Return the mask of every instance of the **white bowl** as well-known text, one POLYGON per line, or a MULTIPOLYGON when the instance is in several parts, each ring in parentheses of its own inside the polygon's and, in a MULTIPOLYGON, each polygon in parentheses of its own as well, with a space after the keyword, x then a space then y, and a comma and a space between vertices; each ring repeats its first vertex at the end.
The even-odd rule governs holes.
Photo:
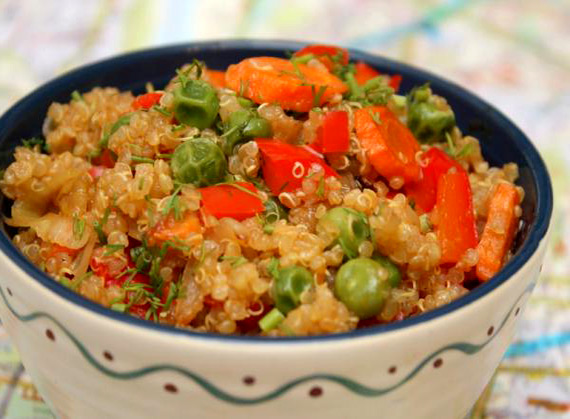
MULTIPOLYGON (((352 56, 385 70, 404 74, 404 87, 431 79, 432 87, 450 100, 461 125, 469 117, 478 117, 492 132, 490 139, 481 138, 484 151, 495 157, 491 162, 516 161, 521 169, 521 182, 527 192, 523 208, 524 226, 515 256, 497 276, 451 304, 428 313, 393 324, 324 337, 267 339, 200 334, 149 323, 108 310, 79 296, 41 273, 12 246, 6 234, 0 234, 0 315, 38 389, 56 415, 62 418, 150 418, 154 417, 243 418, 319 417, 336 418, 464 418, 492 375, 513 336, 518 318, 538 277, 545 251, 552 206, 551 182, 539 156, 526 137, 496 110, 462 89, 425 72, 364 53, 352 52, 352 56), (501 143, 491 141, 499 136, 501 143)), ((140 88, 147 79, 164 82, 177 66, 195 56, 220 67, 249 55, 278 54, 300 47, 298 43, 230 41, 171 47, 130 54, 79 69, 53 81, 26 97, 0 119, 0 147, 9 151, 19 139, 39 130, 48 103, 68 96, 76 87, 85 90, 97 84, 118 85, 124 88, 140 88), (143 68, 145 63, 158 63, 136 73, 130 70, 143 68)))

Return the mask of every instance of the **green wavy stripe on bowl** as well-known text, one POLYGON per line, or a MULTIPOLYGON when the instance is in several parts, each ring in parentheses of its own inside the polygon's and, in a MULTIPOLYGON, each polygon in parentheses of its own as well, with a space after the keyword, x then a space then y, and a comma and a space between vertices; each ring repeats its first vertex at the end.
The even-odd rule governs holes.
POLYGON ((214 384, 197 374, 185 368, 169 364, 157 364, 130 371, 115 371, 103 365, 90 353, 82 342, 77 338, 61 323, 47 312, 35 312, 25 315, 17 312, 9 302, 2 288, 0 288, 0 295, 11 313, 19 320, 26 323, 42 318, 48 319, 58 327, 73 343, 85 359, 94 367, 106 376, 121 380, 131 380, 162 371, 174 371, 192 380, 215 398, 228 403, 240 405, 250 405, 262 403, 280 397, 293 388, 308 382, 321 380, 337 383, 353 393, 365 397, 374 397, 386 394, 400 387, 409 381, 437 356, 448 351, 458 351, 468 355, 472 355, 480 351, 486 346, 499 334, 517 305, 524 295, 532 291, 534 283, 531 283, 519 297, 509 310, 494 334, 481 344, 475 344, 464 342, 455 343, 444 346, 426 357, 409 373, 398 382, 389 387, 379 388, 370 387, 359 383, 349 378, 332 374, 314 374, 303 376, 288 382, 263 395, 255 397, 242 397, 233 395, 219 388, 214 384))

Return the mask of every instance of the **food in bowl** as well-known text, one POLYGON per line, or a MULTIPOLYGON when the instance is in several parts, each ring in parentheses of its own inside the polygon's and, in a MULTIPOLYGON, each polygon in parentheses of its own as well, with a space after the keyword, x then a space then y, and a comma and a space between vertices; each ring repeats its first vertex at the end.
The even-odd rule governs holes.
POLYGON ((73 93, 68 104, 53 103, 48 110, 41 138, 26 139, 14 152, 15 161, 6 169, 0 185, 5 196, 13 200, 7 224, 18 229, 12 241, 37 266, 60 283, 109 308, 151 321, 204 332, 271 336, 327 334, 398 321, 444 305, 466 293, 480 282, 489 280, 510 259, 525 191, 515 184, 519 170, 513 162, 500 168, 488 167, 476 138, 462 135, 447 100, 433 93, 428 85, 417 86, 405 96, 397 94, 401 77, 379 73, 363 62, 350 63, 346 49, 314 44, 295 53, 290 59, 252 56, 221 71, 211 69, 197 60, 180 68, 162 91, 149 84, 146 93, 137 96, 109 87, 73 93))

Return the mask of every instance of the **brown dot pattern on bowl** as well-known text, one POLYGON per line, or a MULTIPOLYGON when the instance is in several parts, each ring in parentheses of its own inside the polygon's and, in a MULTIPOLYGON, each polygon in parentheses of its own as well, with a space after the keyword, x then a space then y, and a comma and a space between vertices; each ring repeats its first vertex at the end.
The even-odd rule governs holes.
POLYGON ((173 384, 171 383, 167 383, 164 386, 164 390, 167 392, 172 393, 176 393, 178 392, 178 388, 173 384))
POLYGON ((433 364, 434 368, 438 368, 442 366, 443 364, 443 360, 441 358, 437 358, 434 362, 433 364))
POLYGON ((487 335, 490 336, 492 335, 494 331, 494 327, 492 326, 490 326, 487 332, 487 335))
POLYGON ((8 292, 9 296, 13 296, 13 294, 10 288, 8 286, 7 290, 7 294, 8 292))
POLYGON ((52 330, 50 329, 46 329, 45 332, 46 337, 51 340, 54 341, 55 341, 55 336, 52 330))
POLYGON ((255 384, 255 377, 248 375, 249 376, 245 376, 242 381, 243 381, 244 384, 250 386, 255 384))
POLYGON ((320 397, 323 393, 323 389, 319 386, 315 386, 310 389, 309 394, 312 397, 320 397))
POLYGON ((391 366, 388 370, 389 374, 395 374, 397 371, 397 367, 395 366, 391 366))
POLYGON ((114 356, 108 351, 104 351, 103 354, 104 358, 109 361, 113 361, 114 360, 114 356))

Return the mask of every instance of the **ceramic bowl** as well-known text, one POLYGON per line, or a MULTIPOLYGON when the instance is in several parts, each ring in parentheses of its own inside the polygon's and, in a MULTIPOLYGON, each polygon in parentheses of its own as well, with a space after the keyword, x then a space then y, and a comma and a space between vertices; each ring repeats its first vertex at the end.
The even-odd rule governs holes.
MULTIPOLYGON (((518 237, 515 256, 496 277, 452 303, 431 312, 396 323, 332 336, 270 339, 199 334, 149 323, 111 311, 83 298, 47 277, 14 248, 5 232, 0 235, 0 315, 38 389, 55 414, 62 418, 190 417, 205 418, 279 418, 283 417, 372 418, 460 418, 467 414, 495 370, 512 337, 525 304, 539 274, 545 250, 552 207, 552 195, 549 177, 541 158, 526 136, 496 109, 455 84, 413 67, 354 50, 351 57, 366 61, 383 72, 403 74, 403 91, 429 80, 434 91, 448 99, 463 131, 480 139, 485 157, 494 165, 514 161, 520 166, 520 182, 526 191, 522 219, 524 224, 518 237)), ((283 56, 303 44, 271 41, 226 41, 189 44, 136 52, 83 67, 51 81, 20 101, 0 119, 0 165, 7 166, 13 148, 21 139, 39 134, 48 106, 53 101, 67 101, 73 90, 85 91, 97 86, 113 86, 141 93, 147 80, 158 86, 164 85, 177 67, 198 57, 213 68, 223 68, 248 56, 271 55, 283 56)))

